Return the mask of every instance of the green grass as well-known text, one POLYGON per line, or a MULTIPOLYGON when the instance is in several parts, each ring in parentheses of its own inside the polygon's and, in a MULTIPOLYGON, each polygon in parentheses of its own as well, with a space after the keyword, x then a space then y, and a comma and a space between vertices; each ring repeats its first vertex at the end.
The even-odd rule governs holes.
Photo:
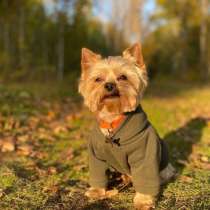
MULTIPOLYGON (((50 90, 51 85, 12 85, 6 86, 0 86, 0 144, 9 141, 15 146, 15 150, 10 152, 0 152, 0 209, 11 210, 45 209, 54 210, 58 209, 79 210, 116 209, 120 210, 133 209, 132 202, 134 191, 132 187, 125 189, 114 198, 100 201, 90 201, 83 195, 88 185, 88 172, 86 144, 86 138, 91 127, 93 119, 92 115, 79 104, 75 102, 75 93, 71 93, 66 85, 61 95, 61 88, 50 90), (24 154, 23 147, 27 147, 24 154)), ((143 100, 142 104, 150 120, 162 137, 170 146, 171 161, 179 173, 176 179, 163 188, 156 209, 188 209, 200 210, 210 209, 210 118, 210 92, 210 86, 206 85, 177 82, 165 80, 152 83, 143 100)))

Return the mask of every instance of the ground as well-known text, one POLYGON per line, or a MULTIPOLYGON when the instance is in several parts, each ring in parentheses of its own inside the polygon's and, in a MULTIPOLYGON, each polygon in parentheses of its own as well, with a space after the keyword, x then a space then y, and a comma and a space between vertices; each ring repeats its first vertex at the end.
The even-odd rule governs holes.
MULTIPOLYGON (((95 210, 99 209, 106 210, 111 209, 122 210, 133 209, 132 202, 134 191, 133 187, 126 187, 116 196, 111 199, 96 201, 90 201, 83 195, 88 185, 88 170, 86 144, 86 138, 93 122, 93 116, 81 105, 80 100, 76 94, 66 90, 57 96, 55 92, 49 97, 50 88, 40 87, 35 90, 29 86, 0 85, 0 91, 0 209, 11 210, 41 209, 50 210, 64 209, 73 210, 95 210)), ((177 170, 177 178, 163 188, 156 209, 176 209, 205 210, 210 209, 210 96, 210 85, 197 84, 158 79, 151 84, 142 101, 142 105, 150 120, 164 140, 169 144, 171 161, 177 170)))

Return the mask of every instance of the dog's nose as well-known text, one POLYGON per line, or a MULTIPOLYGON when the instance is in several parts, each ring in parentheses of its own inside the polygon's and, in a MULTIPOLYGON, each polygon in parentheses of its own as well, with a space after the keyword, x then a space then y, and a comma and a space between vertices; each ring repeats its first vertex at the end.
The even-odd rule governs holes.
POLYGON ((109 82, 110 83, 105 83, 105 86, 104 86, 106 90, 110 92, 114 89, 116 88, 116 84, 115 83, 111 83, 109 82))

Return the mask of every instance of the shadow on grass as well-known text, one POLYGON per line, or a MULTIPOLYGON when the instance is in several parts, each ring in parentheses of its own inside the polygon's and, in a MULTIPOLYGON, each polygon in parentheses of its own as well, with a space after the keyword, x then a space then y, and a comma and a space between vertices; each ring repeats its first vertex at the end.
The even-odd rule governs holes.
MULTIPOLYGON (((192 154, 193 156, 194 145, 199 144, 202 136, 203 130, 207 125, 208 119, 197 117, 190 120, 183 126, 173 131, 172 131, 165 135, 164 140, 168 144, 169 148, 170 161, 177 171, 177 176, 173 179, 174 182, 181 176, 187 164, 191 159, 192 154)), ((201 193, 198 195, 190 199, 184 198, 176 200, 176 197, 173 195, 166 198, 162 197, 164 189, 168 186, 166 185, 162 186, 159 199, 158 204, 165 206, 166 205, 168 209, 181 209, 181 205, 182 206, 190 205, 192 209, 206 209, 199 206, 204 205, 201 201, 203 200, 205 204, 205 194, 201 193), (194 203, 192 202, 194 198, 194 203)), ((182 190, 182 188, 178 189, 173 190, 182 190)), ((159 208, 162 209, 160 205, 159 208)))
POLYGON ((183 163, 188 161, 190 156, 192 153, 193 149, 193 145, 194 145, 200 142, 202 136, 203 130, 206 127, 207 123, 207 119, 199 117, 196 117, 187 122, 185 125, 165 135, 164 140, 168 144, 169 148, 170 161, 174 164, 177 165, 180 171, 179 173, 181 173, 184 168, 184 164, 178 165, 177 164, 178 159, 179 160, 183 161, 183 163))

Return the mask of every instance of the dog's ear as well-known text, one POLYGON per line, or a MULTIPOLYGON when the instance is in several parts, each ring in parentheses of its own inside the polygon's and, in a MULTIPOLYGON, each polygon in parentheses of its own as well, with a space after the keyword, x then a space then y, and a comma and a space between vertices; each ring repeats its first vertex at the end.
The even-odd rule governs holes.
POLYGON ((101 55, 97 54, 96 54, 90 50, 86 48, 82 48, 81 55, 81 64, 82 72, 85 73, 90 67, 92 65, 97 62, 97 61, 101 59, 101 55))
POLYGON ((141 68, 145 68, 144 60, 143 58, 142 51, 140 43, 135 43, 135 44, 123 51, 123 57, 130 60, 134 60, 139 67, 141 68))

